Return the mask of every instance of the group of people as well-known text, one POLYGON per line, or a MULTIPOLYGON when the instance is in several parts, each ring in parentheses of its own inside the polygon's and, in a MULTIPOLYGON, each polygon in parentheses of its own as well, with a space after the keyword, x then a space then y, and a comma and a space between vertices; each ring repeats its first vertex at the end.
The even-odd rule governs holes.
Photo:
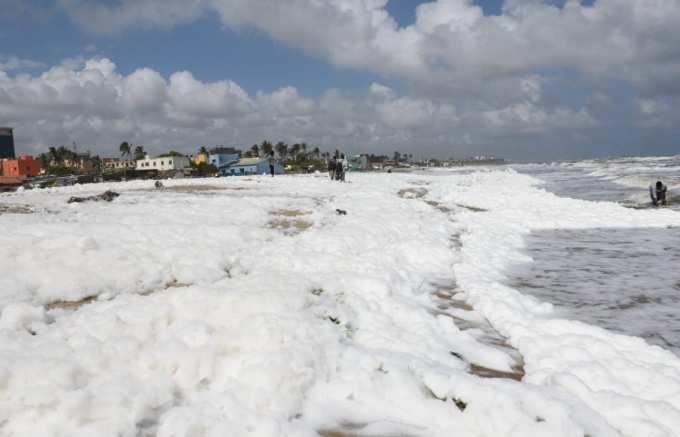
POLYGON ((344 182, 346 172, 349 168, 349 164, 344 154, 336 154, 328 160, 328 169, 329 175, 331 180, 341 181, 344 182))

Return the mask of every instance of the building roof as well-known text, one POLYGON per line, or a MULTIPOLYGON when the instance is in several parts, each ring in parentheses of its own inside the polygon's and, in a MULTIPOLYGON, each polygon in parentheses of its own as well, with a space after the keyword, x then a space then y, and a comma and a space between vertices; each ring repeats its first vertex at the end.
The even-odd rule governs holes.
POLYGON ((242 152, 232 147, 216 146, 218 147, 213 148, 209 150, 209 154, 239 154, 242 152))
POLYGON ((267 158, 243 158, 239 160, 230 165, 231 166, 247 166, 256 165, 262 162, 267 160, 267 158))

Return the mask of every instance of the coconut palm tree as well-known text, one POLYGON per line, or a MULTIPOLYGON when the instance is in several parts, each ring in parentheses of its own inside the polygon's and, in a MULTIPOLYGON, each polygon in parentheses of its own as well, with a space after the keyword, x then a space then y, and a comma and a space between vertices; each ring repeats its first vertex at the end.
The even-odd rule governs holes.
POLYGON ((143 146, 139 145, 135 147, 134 152, 134 156, 135 160, 137 160, 144 159, 145 155, 145 152, 143 146))
POLYGON ((260 148, 262 152, 265 156, 269 156, 273 154, 274 149, 272 143, 266 140, 264 141, 263 141, 261 146, 260 148))
POLYGON ((282 142, 278 142, 275 147, 275 149, 278 154, 280 159, 285 160, 288 154, 288 145, 282 142))
POLYGON ((292 145, 289 152, 295 162, 297 162, 299 158, 300 148, 300 144, 296 143, 292 145))
POLYGON ((51 162, 55 163, 55 164, 59 162, 57 149, 54 147, 49 147, 48 152, 48 156, 51 162))
MULTIPOLYGON (((120 144, 119 149, 121 156, 121 158, 129 157, 131 153, 130 147, 129 143, 125 141, 120 144)), ((124 174, 123 179, 126 180, 126 175, 127 165, 123 165, 124 170, 124 174)))
POLYGON ((130 145, 128 142, 122 142, 119 147, 119 151, 121 155, 122 158, 130 155, 131 152, 130 145))

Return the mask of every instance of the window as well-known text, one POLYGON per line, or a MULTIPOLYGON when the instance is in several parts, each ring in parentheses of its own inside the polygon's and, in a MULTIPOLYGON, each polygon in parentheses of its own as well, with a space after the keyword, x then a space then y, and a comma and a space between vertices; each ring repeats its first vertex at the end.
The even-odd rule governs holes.
POLYGON ((171 160, 167 163, 170 165, 174 164, 173 163, 173 161, 171 160))
POLYGON ((154 168, 156 165, 157 167, 157 163, 155 160, 153 163, 154 168))

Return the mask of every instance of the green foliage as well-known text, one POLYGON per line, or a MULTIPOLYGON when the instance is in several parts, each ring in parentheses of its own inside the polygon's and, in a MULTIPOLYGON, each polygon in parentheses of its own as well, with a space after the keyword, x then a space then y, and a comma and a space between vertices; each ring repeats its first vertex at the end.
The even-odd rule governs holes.
POLYGON ((146 153, 145 152, 143 146, 139 145, 135 147, 134 152, 134 159, 137 160, 144 159, 146 153))
POLYGON ((74 169, 61 165, 54 165, 56 166, 51 166, 47 167, 46 174, 58 176, 63 176, 70 175, 74 174, 74 169))
POLYGON ((119 150, 121 157, 125 157, 127 156, 129 157, 131 152, 131 148, 129 143, 125 141, 126 142, 122 142, 119 146, 119 150))
POLYGON ((176 151, 172 150, 168 152, 160 155, 158 156, 159 158, 168 157, 185 156, 185 155, 176 151))
POLYGON ((217 167, 211 164, 206 162, 202 162, 197 164, 192 160, 190 164, 193 170, 195 170, 196 174, 200 176, 209 176, 217 173, 218 169, 217 167))

